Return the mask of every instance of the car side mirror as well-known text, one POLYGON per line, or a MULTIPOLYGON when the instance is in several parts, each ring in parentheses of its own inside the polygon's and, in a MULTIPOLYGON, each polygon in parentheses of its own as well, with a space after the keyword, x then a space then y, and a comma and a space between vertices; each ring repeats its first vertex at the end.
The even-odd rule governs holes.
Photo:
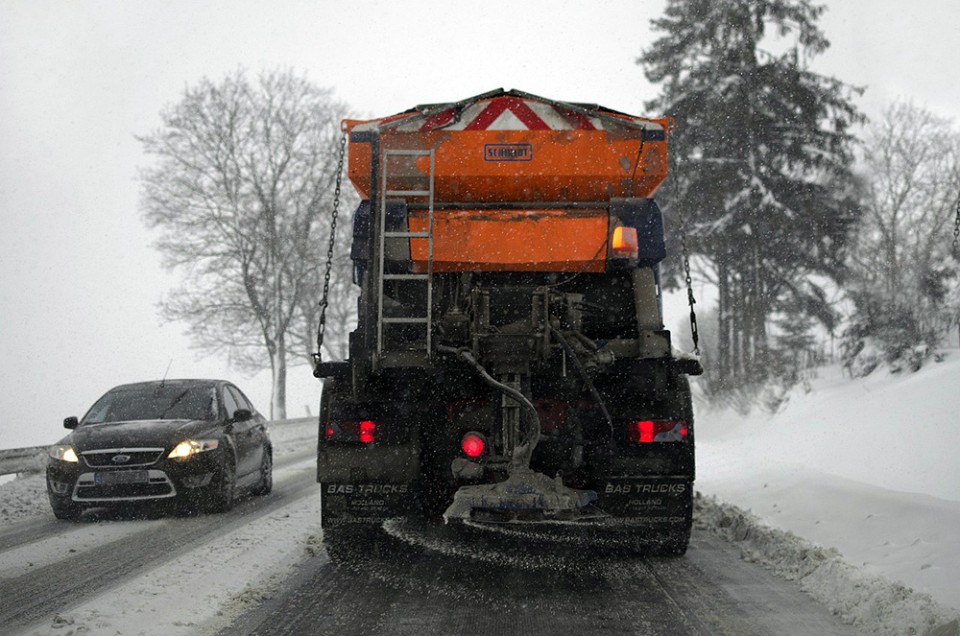
POLYGON ((234 412, 233 421, 236 422, 242 422, 251 420, 253 416, 251 411, 247 409, 238 409, 234 412))
POLYGON ((77 428, 78 424, 78 418, 75 416, 71 416, 64 419, 63 424, 64 428, 69 429, 73 429, 77 428))

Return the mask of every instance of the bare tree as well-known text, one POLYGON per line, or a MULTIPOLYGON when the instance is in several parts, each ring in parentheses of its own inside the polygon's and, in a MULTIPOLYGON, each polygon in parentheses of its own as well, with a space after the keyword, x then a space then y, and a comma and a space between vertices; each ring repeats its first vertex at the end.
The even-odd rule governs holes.
MULTIPOLYGON (((162 314, 167 320, 185 322, 195 347, 207 353, 226 353, 232 365, 247 371, 272 370, 271 418, 285 418, 286 374, 288 361, 308 359, 310 351, 299 336, 306 331, 304 303, 317 303, 317 282, 323 275, 338 155, 339 121, 347 110, 326 91, 287 71, 265 72, 252 82, 240 70, 217 83, 205 79, 186 90, 181 100, 161 113, 161 128, 139 139, 155 163, 141 172, 143 213, 147 226, 161 230, 157 244, 166 267, 183 271, 183 283, 162 302, 162 314)), ((340 220, 349 226, 349 209, 340 220)))
POLYGON ((865 212, 851 261, 853 298, 857 302, 859 315, 855 324, 860 338, 872 336, 879 340, 891 360, 917 344, 935 345, 944 336, 944 328, 959 308, 951 306, 949 289, 956 286, 957 264, 950 256, 957 197, 960 192, 960 134, 953 130, 950 122, 908 102, 897 102, 888 107, 880 118, 870 126, 864 145, 865 212))
MULTIPOLYGON (((360 198, 349 188, 345 186, 339 208, 326 313, 326 326, 323 345, 322 356, 324 360, 342 360, 347 358, 349 335, 356 325, 359 288, 354 282, 354 265, 350 257, 350 248, 352 240, 352 217, 360 198)), ((323 291, 323 272, 310 282, 312 289, 303 297, 300 307, 302 318, 299 329, 290 335, 298 351, 311 352, 317 349, 317 331, 320 315, 319 301, 323 291)), ((312 364, 312 357, 308 354, 305 359, 312 364)))

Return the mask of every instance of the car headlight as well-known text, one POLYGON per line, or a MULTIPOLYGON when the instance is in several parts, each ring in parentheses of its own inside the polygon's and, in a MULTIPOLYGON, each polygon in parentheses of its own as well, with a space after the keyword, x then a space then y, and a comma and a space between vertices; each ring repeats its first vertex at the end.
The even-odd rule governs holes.
POLYGON ((58 446, 53 446, 49 449, 48 453, 51 458, 61 461, 75 463, 79 461, 75 451, 70 445, 56 445, 58 446))
POLYGON ((216 449, 218 446, 218 440, 184 440, 175 446, 173 450, 169 453, 168 458, 177 459, 185 459, 200 453, 216 449))

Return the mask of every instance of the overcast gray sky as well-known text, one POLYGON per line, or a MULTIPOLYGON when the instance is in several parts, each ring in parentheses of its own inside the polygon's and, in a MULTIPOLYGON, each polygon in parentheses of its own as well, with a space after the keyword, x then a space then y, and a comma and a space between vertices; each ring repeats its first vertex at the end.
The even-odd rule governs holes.
MULTIPOLYGON (((205 75, 217 80, 232 70, 284 67, 303 72, 316 84, 330 87, 361 116, 383 116, 422 103, 457 100, 499 87, 515 88, 557 99, 598 103, 634 114, 646 114, 642 105, 656 93, 633 60, 651 40, 649 22, 663 10, 663 0, 430 2, 354 0, 332 1, 214 1, 0 0, 0 448, 52 443, 62 435, 62 418, 81 414, 102 392, 119 383, 161 377, 171 360, 170 377, 220 376, 234 379, 265 412, 268 406, 268 374, 246 379, 216 359, 196 359, 179 325, 160 325, 155 304, 177 281, 162 270, 138 210, 137 169, 145 160, 134 137, 158 126, 160 108, 177 101, 184 88, 205 75)), ((909 7, 895 0, 831 0, 821 25, 834 46, 812 64, 814 69, 869 89, 859 105, 871 116, 893 98, 906 97, 960 123, 960 1, 918 0, 909 7)), ((320 388, 306 367, 290 370, 289 415, 315 414, 320 388)))

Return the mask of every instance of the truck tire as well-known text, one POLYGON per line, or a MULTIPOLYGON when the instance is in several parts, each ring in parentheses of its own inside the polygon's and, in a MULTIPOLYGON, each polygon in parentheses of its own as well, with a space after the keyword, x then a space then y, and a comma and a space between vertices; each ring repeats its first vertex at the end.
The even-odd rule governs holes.
MULTIPOLYGON (((692 402, 692 394, 687 376, 681 375, 676 378, 676 385, 672 393, 669 407, 669 412, 672 417, 677 417, 686 422, 691 435, 693 435, 694 421, 692 402)), ((661 556, 676 557, 682 556, 687 552, 692 527, 693 493, 692 480, 684 495, 684 506, 691 511, 691 523, 668 538, 660 546, 658 552, 661 556)))
POLYGON ((331 562, 338 566, 347 566, 356 565, 379 555, 382 534, 378 525, 362 523, 344 523, 323 528, 323 534, 322 543, 331 562))
MULTIPOLYGON (((684 477, 689 477, 689 481, 685 480, 685 488, 681 494, 672 495, 671 515, 683 515, 685 521, 660 524, 646 524, 642 514, 633 519, 640 524, 634 531, 634 535, 628 539, 632 552, 638 555, 648 555, 668 557, 681 557, 687 552, 692 526, 693 496, 693 464, 690 456, 691 464, 684 462, 679 469, 684 477)), ((652 408, 644 413, 653 419, 674 420, 682 420, 687 423, 689 435, 693 436, 693 420, 692 397, 688 378, 682 375, 676 377, 668 394, 656 402, 648 396, 636 396, 636 404, 650 404, 652 408)), ((694 452, 691 446, 689 452, 694 452)), ((689 443, 693 443, 692 436, 689 443)))
POLYGON ((326 378, 323 383, 319 408, 318 423, 318 448, 324 442, 325 427, 325 423, 329 421, 330 405, 333 399, 333 395, 336 390, 336 380, 333 378, 326 378))
POLYGON ((450 472, 449 459, 432 456, 422 452, 420 478, 417 487, 417 515, 426 521, 439 521, 443 513, 451 503, 453 494, 448 481, 444 479, 444 472, 450 472))
POLYGON ((688 529, 685 533, 681 533, 668 539, 658 547, 656 553, 662 556, 671 557, 678 557, 682 556, 687 552, 690 536, 690 532, 688 529))
POLYGON ((682 375, 676 378, 677 384, 673 392, 671 411, 676 413, 687 422, 692 429, 694 419, 692 403, 692 393, 690 387, 688 376, 682 375))

